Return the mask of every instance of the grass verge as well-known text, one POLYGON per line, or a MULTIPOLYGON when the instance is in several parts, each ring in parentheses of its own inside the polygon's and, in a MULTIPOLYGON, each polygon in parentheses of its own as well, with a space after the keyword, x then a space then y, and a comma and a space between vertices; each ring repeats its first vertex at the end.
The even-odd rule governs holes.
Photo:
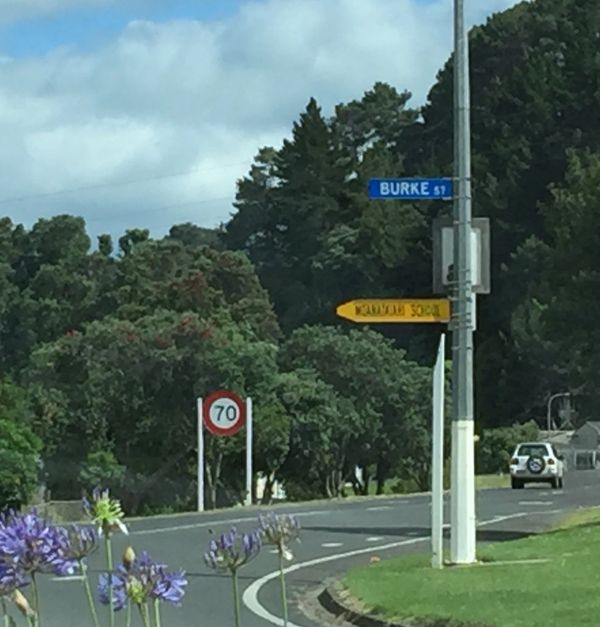
POLYGON ((500 475, 496 474, 491 474, 487 475, 476 475, 476 488, 479 489, 502 488, 506 488, 510 487, 510 476, 507 474, 500 475))
POLYGON ((599 575, 600 563, 600 507, 576 513, 564 520, 558 529, 541 535, 485 547, 479 556, 483 563, 467 567, 453 567, 438 571, 431 569, 429 556, 416 556, 382 561, 348 572, 343 583, 352 595, 374 612, 389 620, 419 619, 415 625, 440 625, 440 619, 454 620, 451 624, 502 626, 575 626, 598 625, 600 613, 599 575))

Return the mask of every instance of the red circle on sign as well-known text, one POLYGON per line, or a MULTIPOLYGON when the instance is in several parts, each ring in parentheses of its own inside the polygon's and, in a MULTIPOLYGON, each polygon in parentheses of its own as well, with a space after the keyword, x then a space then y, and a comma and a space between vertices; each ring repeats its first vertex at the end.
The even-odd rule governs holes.
POLYGON ((229 391, 223 390, 219 390, 209 395, 203 402, 203 419, 204 425, 209 432, 218 436, 232 436, 239 432, 244 426, 246 421, 246 409, 245 404, 239 396, 229 391))

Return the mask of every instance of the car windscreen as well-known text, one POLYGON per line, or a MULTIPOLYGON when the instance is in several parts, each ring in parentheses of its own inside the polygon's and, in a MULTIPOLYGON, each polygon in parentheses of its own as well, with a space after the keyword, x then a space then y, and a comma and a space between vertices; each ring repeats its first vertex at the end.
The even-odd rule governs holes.
POLYGON ((519 447, 517 455, 520 456, 548 456, 548 448, 544 445, 526 444, 519 447))

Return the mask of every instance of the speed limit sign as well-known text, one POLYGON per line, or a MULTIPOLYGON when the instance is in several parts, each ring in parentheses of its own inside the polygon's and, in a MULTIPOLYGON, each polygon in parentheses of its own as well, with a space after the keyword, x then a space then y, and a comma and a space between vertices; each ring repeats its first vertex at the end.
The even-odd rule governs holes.
POLYGON ((222 390, 213 393, 203 402, 203 418, 204 424, 207 430, 217 436, 231 436, 236 434, 245 425, 246 419, 246 415, 245 404, 240 397, 229 391, 222 390))

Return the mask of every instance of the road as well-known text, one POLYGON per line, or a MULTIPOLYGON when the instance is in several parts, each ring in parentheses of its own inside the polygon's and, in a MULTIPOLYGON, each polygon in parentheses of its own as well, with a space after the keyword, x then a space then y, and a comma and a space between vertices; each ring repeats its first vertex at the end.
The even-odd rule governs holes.
MULTIPOLYGON (((327 623, 315 618, 309 603, 310 619, 297 605, 306 603, 307 592, 315 590, 328 578, 357 565, 366 564, 373 555, 390 556, 403 553, 429 550, 428 540, 430 509, 427 494, 402 497, 292 505, 281 510, 297 515, 302 524, 302 541, 293 546, 295 559, 288 577, 291 627, 316 627, 327 623)), ((230 627, 233 623, 231 607, 231 583, 229 578, 213 574, 203 564, 203 554, 210 537, 210 529, 220 533, 235 524, 241 531, 251 529, 261 508, 240 509, 217 513, 191 514, 134 521, 130 522, 130 537, 115 537, 115 554, 120 555, 127 544, 132 544, 138 553, 145 549, 155 558, 166 562, 173 568, 185 568, 190 581, 182 608, 166 608, 163 617, 163 627, 230 627)), ((569 473, 564 492, 534 485, 522 490, 499 489, 479 491, 477 508, 480 541, 494 541, 518 537, 524 533, 543 530, 564 514, 580 507, 600 505, 600 474, 595 471, 569 473)), ((274 575, 277 566, 276 557, 268 548, 241 572, 241 585, 245 595, 241 621, 245 627, 264 627, 271 624, 281 624, 278 582, 274 575)), ((79 581, 43 581, 41 595, 47 618, 41 627, 88 627, 86 606, 79 581)), ((92 570, 98 571, 101 555, 96 555, 91 564, 92 570)), ((132 625, 143 625, 136 615, 132 625)), ((124 615, 117 624, 124 626, 124 615)), ((447 503, 445 520, 449 519, 447 503)))

